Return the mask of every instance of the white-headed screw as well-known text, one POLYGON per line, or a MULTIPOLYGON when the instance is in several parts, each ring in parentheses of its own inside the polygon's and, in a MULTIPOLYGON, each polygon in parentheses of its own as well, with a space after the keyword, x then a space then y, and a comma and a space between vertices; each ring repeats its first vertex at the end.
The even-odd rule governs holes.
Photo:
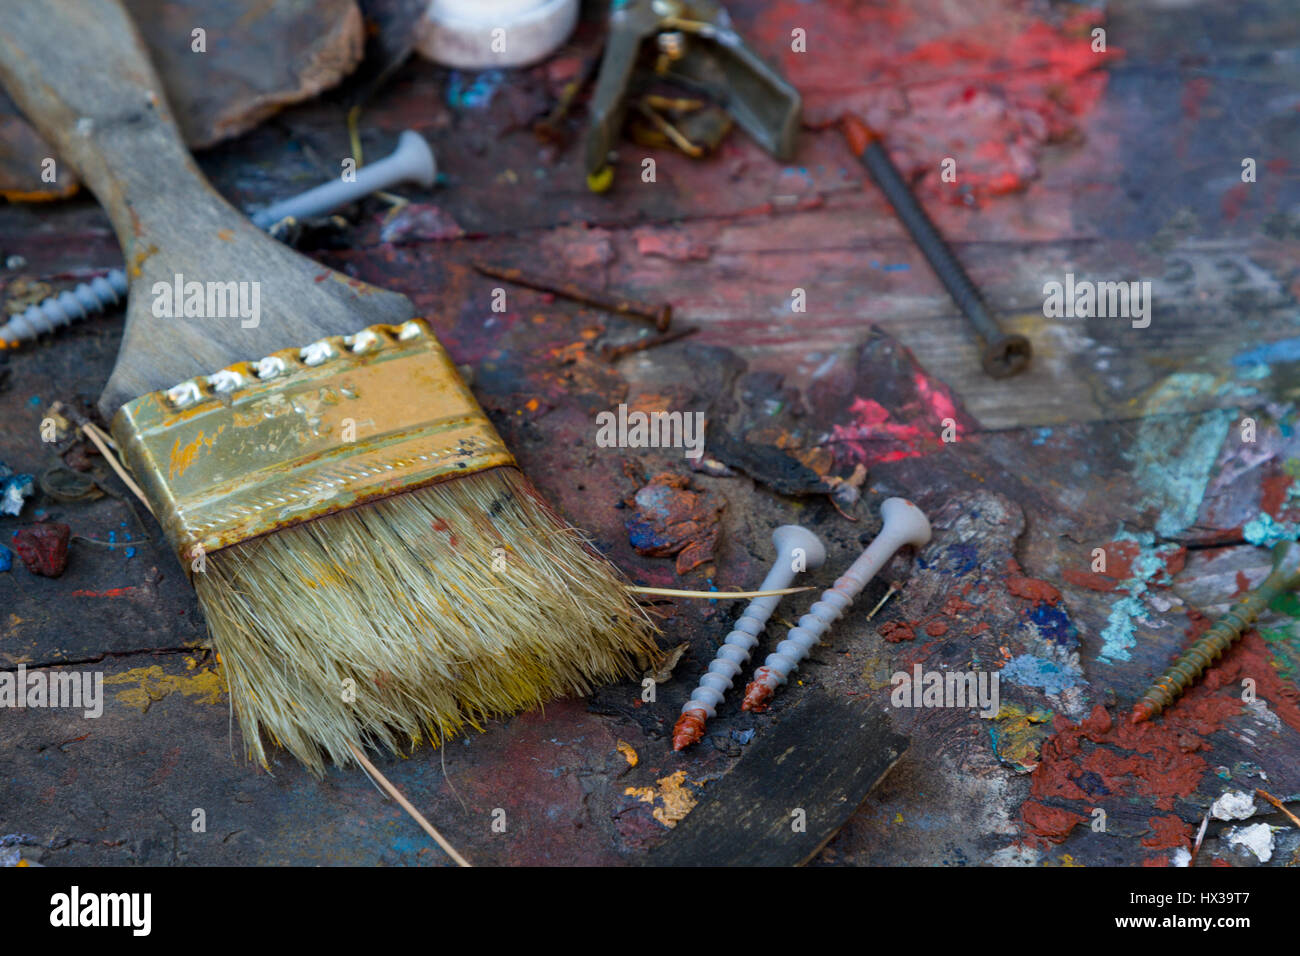
MULTIPOLYGON (((683 708, 674 728, 673 748, 679 751, 703 738, 706 719, 716 716, 716 708, 751 654, 768 620, 781 599, 780 594, 753 598, 728 634, 707 671, 683 708)), ((825 547, 815 534, 797 525, 785 525, 776 529, 771 536, 778 555, 759 590, 777 590, 787 588, 800 570, 819 568, 826 560, 825 547)))
POLYGON ((756 672, 754 679, 747 687, 742 709, 749 711, 761 711, 828 628, 843 613, 869 582, 899 549, 906 545, 922 546, 930 540, 932 532, 928 519, 912 502, 901 498, 889 498, 881 506, 883 525, 879 534, 829 590, 825 591, 756 672))
MULTIPOLYGON (((428 188, 435 183, 437 172, 436 160, 429 145, 418 133, 408 130, 401 133, 396 150, 386 157, 359 169, 352 181, 333 180, 296 196, 276 203, 252 215, 251 219, 259 228, 268 229, 289 215, 301 220, 317 216, 378 191, 409 181, 428 188)), ((0 326, 0 348, 14 346, 108 309, 128 295, 128 281, 124 270, 113 270, 105 275, 32 305, 0 326)))

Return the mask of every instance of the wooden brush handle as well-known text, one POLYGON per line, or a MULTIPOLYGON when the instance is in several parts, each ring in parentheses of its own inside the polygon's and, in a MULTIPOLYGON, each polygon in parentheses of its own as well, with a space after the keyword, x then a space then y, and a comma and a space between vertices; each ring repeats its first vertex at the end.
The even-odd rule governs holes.
POLYGON ((117 362, 99 404, 106 417, 131 398, 240 361, 257 359, 278 349, 305 345, 325 335, 345 334, 371 324, 401 322, 415 314, 410 300, 349 278, 317 264, 264 235, 211 188, 186 149, 140 37, 118 0, 0 0, 0 81, 30 121, 80 175, 106 209, 123 250, 130 284, 126 328, 117 362), (256 328, 238 315, 168 316, 154 284, 174 285, 177 274, 187 283, 257 283, 260 314, 256 328))

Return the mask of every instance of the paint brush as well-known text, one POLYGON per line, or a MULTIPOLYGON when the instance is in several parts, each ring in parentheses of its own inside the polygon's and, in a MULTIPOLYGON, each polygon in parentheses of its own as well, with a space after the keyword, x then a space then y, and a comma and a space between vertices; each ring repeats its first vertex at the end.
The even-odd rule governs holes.
POLYGON ((74 166, 103 205, 122 245, 130 287, 123 345, 98 407, 197 592, 225 670, 249 757, 265 764, 264 733, 320 775, 327 761, 346 766, 366 746, 396 749, 427 738, 437 742, 465 727, 632 673, 657 656, 652 625, 609 562, 546 505, 521 472, 442 347, 408 300, 320 266, 266 236, 214 192, 188 154, 137 32, 117 0, 0 1, 0 82, 62 159, 74 166))

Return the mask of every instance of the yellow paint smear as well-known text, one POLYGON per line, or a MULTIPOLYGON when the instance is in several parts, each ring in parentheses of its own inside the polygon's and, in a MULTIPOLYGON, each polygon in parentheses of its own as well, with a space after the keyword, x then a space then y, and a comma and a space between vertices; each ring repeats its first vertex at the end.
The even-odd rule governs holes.
POLYGON ((617 749, 625 758, 630 767, 635 767, 639 762, 639 756, 633 747, 625 741, 619 740, 617 743, 617 749))
POLYGON ((672 828, 691 811, 698 801, 697 797, 686 787, 686 771, 678 771, 657 781, 659 787, 629 787, 624 790, 626 795, 633 796, 648 804, 658 804, 653 811, 653 817, 665 827, 672 828))
POLYGON ((137 668, 104 679, 105 685, 135 685, 116 693, 116 699, 129 706, 137 708, 143 713, 154 703, 178 692, 187 697, 197 697, 200 703, 219 704, 226 689, 226 683, 219 667, 199 669, 196 661, 191 657, 187 662, 187 668, 196 672, 191 675, 168 675, 160 665, 137 668))
POLYGON ((202 431, 186 446, 182 447, 178 437, 173 446, 170 454, 169 467, 170 477, 174 478, 180 476, 194 463, 200 450, 205 447, 210 447, 224 429, 224 424, 218 428, 216 434, 207 439, 202 431))

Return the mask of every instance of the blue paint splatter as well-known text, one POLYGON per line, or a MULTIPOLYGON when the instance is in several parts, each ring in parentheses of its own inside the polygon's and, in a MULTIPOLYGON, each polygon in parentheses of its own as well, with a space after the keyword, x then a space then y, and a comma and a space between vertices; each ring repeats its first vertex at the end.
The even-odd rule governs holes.
POLYGON ((1007 662, 1001 671, 1003 678, 1015 684, 1042 688, 1047 695, 1058 694, 1078 684, 1078 675, 1064 668, 1056 662, 1026 654, 1022 654, 1007 662))
POLYGON ((1128 595, 1117 600, 1111 609, 1106 627, 1102 630, 1103 646, 1098 658, 1102 662, 1126 661, 1131 659, 1130 649, 1136 645, 1135 624, 1147 621, 1147 611, 1140 598, 1148 591, 1148 583, 1167 584, 1169 580, 1166 558, 1179 549, 1177 545, 1170 544, 1153 547, 1154 535, 1146 533, 1136 535, 1121 531, 1113 540, 1136 542, 1140 550, 1131 565, 1133 576, 1118 584, 1118 589, 1126 591, 1128 595))
POLYGON ((1032 441, 1032 445, 1044 445, 1048 439, 1053 435, 1053 429, 1049 427, 1039 427, 1037 436, 1032 441))
POLYGON ((1090 796, 1101 796, 1108 795, 1112 792, 1106 787, 1103 778, 1094 771, 1086 771, 1073 778, 1077 786, 1090 796))
POLYGON ((1274 362, 1291 362, 1300 361, 1300 338, 1293 338, 1271 343, 1237 354, 1232 361, 1236 366, 1251 366, 1264 365, 1274 362))
POLYGON ((1135 481, 1146 492, 1142 504, 1157 511, 1156 530, 1163 538, 1175 537, 1195 522, 1210 475, 1236 414, 1230 409, 1214 409, 1198 416, 1190 434, 1187 428, 1187 420, 1181 416, 1152 415, 1142 420, 1134 450, 1127 455, 1133 461, 1135 481))
POLYGON ((6 547, 0 544, 0 573, 7 572, 12 568, 12 552, 6 547))
POLYGON ((501 70, 489 70, 469 77, 459 71, 452 71, 449 76, 447 90, 447 102, 452 108, 464 110, 486 109, 506 76, 501 70))
POLYGON ((1078 632, 1063 607, 1042 602, 1038 602, 1029 614, 1029 618, 1037 627, 1042 637, 1062 646, 1073 646, 1077 641, 1078 632))
POLYGON ((24 501, 34 493, 34 477, 30 474, 16 474, 7 466, 0 462, 0 514, 16 516, 21 512, 24 501))
POLYGON ((1261 512, 1257 517, 1243 525, 1243 538, 1255 546, 1271 546, 1281 541, 1288 540, 1293 541, 1300 537, 1300 526, 1287 522, 1279 522, 1269 514, 1261 512))
POLYGON ((978 549, 973 543, 958 542, 949 546, 944 552, 945 562, 950 570, 943 572, 958 576, 963 576, 969 573, 977 567, 979 563, 978 549))
POLYGON ((1131 659, 1130 649, 1137 643, 1134 628, 1137 621, 1146 621, 1146 610, 1143 604, 1131 595, 1121 599, 1112 606, 1106 627, 1102 630, 1103 646, 1098 659, 1108 663, 1118 660, 1127 661, 1131 659))

